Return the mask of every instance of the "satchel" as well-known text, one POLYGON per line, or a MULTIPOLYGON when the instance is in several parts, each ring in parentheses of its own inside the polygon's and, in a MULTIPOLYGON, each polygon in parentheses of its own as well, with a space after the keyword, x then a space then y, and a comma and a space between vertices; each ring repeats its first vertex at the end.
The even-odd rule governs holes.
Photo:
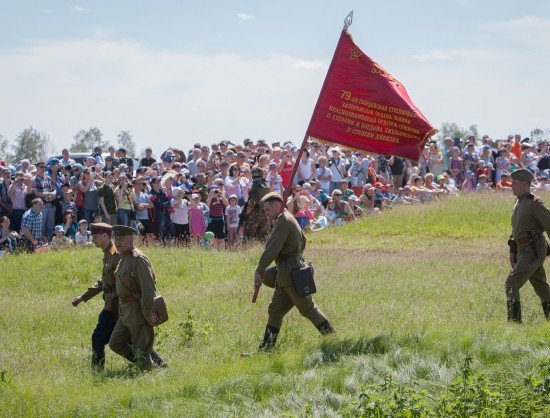
MULTIPOLYGON (((154 304, 153 308, 153 312, 154 322, 151 326, 157 326, 167 321, 169 319, 165 301, 162 295, 156 295, 153 300, 154 304)), ((133 292, 121 281, 121 284, 137 299, 141 299, 141 294, 139 290, 137 295, 133 292)), ((132 261, 132 277, 136 278, 135 277, 135 262, 136 264, 135 257, 132 261)), ((137 286, 137 280, 136 283, 137 286)))
POLYGON ((305 265, 306 266, 290 270, 293 284, 295 290, 297 295, 301 297, 305 297, 312 294, 316 293, 316 288, 314 280, 314 270, 312 264, 305 265))
POLYGON ((155 322, 154 326, 157 326, 167 321, 169 319, 165 301, 162 295, 157 295, 154 299, 154 310, 155 322))

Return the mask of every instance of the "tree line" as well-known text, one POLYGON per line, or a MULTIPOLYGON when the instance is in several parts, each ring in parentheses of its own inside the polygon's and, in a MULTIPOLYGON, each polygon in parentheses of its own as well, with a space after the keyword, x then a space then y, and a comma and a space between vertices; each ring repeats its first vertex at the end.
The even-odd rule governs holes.
MULTIPOLYGON (((35 162, 45 160, 49 154, 53 153, 54 147, 48 135, 37 130, 31 126, 19 133, 12 143, 0 134, 0 157, 10 163, 17 163, 25 158, 35 162)), ((87 130, 81 129, 73 136, 73 142, 69 148, 71 152, 76 153, 92 152, 95 147, 100 146, 105 150, 111 145, 109 141, 103 139, 103 134, 98 127, 92 127, 87 130)), ((458 138, 465 138, 472 136, 480 139, 477 125, 473 124, 466 129, 453 122, 442 123, 436 138, 441 140, 445 137, 458 138)), ((136 157, 136 145, 130 131, 122 130, 116 137, 116 146, 126 148, 128 156, 136 157)), ((550 129, 535 128, 530 133, 530 139, 534 142, 544 139, 550 139, 550 129)))
MULTIPOLYGON (((30 126, 19 133, 12 143, 6 138, 0 134, 0 159, 4 159, 9 163, 17 163, 23 159, 28 159, 33 162, 40 161, 45 161, 48 155, 54 152, 54 145, 50 138, 46 133, 40 132, 36 129, 30 126)), ((73 136, 73 141, 69 148, 70 152, 75 153, 90 153, 98 146, 102 147, 105 151, 112 144, 107 140, 103 140, 103 134, 99 128, 92 127, 87 130, 81 129, 73 136)), ((123 130, 117 135, 116 142, 116 146, 125 148, 129 156, 135 156, 136 152, 136 145, 130 131, 123 130)))

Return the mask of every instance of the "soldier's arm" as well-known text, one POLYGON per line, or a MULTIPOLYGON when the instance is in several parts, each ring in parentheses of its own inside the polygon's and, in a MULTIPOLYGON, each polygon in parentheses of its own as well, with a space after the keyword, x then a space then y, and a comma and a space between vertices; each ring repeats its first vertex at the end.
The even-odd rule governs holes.
POLYGON ((549 237, 550 235, 550 212, 541 201, 536 201, 533 205, 533 213, 537 220, 546 232, 549 237))
POLYGON ((102 279, 99 279, 96 283, 89 287, 80 297, 84 303, 85 302, 86 302, 93 297, 99 294, 103 291, 103 284, 102 279))
POLYGON ((262 254, 258 263, 257 272, 263 273, 268 266, 273 262, 285 243, 289 232, 288 225, 286 222, 282 222, 280 218, 279 220, 275 222, 275 225, 269 238, 267 242, 263 253, 262 254))
POLYGON ((141 291, 141 306, 143 315, 146 319, 152 317, 154 310, 154 302, 153 302, 156 292, 156 291, 152 268, 146 259, 140 256, 136 261, 135 273, 137 281, 141 291))

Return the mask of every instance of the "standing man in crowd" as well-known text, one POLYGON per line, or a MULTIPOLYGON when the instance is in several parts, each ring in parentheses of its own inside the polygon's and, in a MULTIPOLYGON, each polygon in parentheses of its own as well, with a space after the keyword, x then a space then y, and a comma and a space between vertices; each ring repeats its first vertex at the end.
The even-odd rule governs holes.
POLYGON ((1 175, 0 182, 0 216, 4 215, 11 218, 13 214, 13 206, 8 192, 10 189, 12 184, 11 177, 11 172, 9 168, 5 168, 0 166, 0 171, 1 175))
POLYGON ((134 247, 134 228, 122 225, 115 225, 112 229, 116 246, 122 257, 115 272, 116 284, 116 291, 120 299, 120 316, 116 324, 109 341, 109 346, 113 351, 142 368, 152 369, 151 353, 153 349, 155 316, 154 317, 155 274, 149 261, 145 254, 134 247))
POLYGON ((21 224, 21 235, 23 235, 25 239, 25 244, 29 252, 35 252, 36 248, 40 245, 43 238, 43 216, 42 212, 43 208, 43 204, 42 199, 38 198, 32 199, 32 208, 26 211, 23 216, 21 224))
POLYGON ((292 214, 285 208, 282 212, 283 199, 278 193, 272 192, 264 196, 262 203, 265 214, 274 224, 273 229, 266 243, 264 251, 261 256, 254 277, 255 287, 264 284, 275 289, 268 311, 268 321, 260 349, 270 349, 274 346, 281 327, 284 316, 296 305, 301 315, 310 320, 323 335, 335 332, 327 318, 318 308, 310 295, 303 297, 298 296, 293 286, 290 269, 302 267, 303 263, 302 253, 305 247, 306 239, 298 223, 292 214), (276 267, 267 268, 274 260, 276 267))
MULTIPOLYGON (((95 246, 103 251, 102 270, 102 277, 95 284, 88 288, 86 292, 72 300, 72 305, 76 307, 82 302, 86 302, 93 297, 103 292, 104 307, 99 315, 97 324, 92 336, 92 369, 98 371, 103 370, 105 361, 105 346, 108 343, 119 316, 119 300, 116 290, 115 272, 121 257, 111 240, 112 230, 112 226, 105 223, 95 223, 90 226, 92 237, 92 241, 95 246)), ((164 364, 162 360, 157 353, 152 352, 152 359, 159 366, 164 364)))
POLYGON ((131 157, 127 157, 126 150, 126 149, 122 147, 117 150, 117 156, 119 161, 119 165, 124 164, 127 166, 127 173, 129 173, 132 177, 134 174, 134 163, 132 158, 131 157))
POLYGON ((49 242, 54 234, 53 229, 55 225, 55 215, 56 209, 54 203, 57 194, 55 186, 51 179, 46 173, 46 166, 45 162, 37 162, 36 167, 37 171, 35 176, 31 179, 31 192, 34 193, 35 197, 42 199, 43 203, 42 214, 42 237, 47 238, 49 242))
POLYGON ((529 280, 540 299, 544 314, 547 320, 550 320, 550 288, 547 281, 543 265, 547 254, 547 245, 543 232, 550 233, 550 213, 539 198, 530 193, 531 182, 534 178, 532 172, 526 169, 518 169, 512 173, 512 190, 517 199, 512 215, 512 234, 509 241, 510 251, 510 261, 512 269, 507 278, 505 287, 507 299, 508 315, 508 320, 521 323, 521 317, 520 288, 529 280))
POLYGON ((151 167, 156 161, 156 160, 152 155, 152 148, 148 147, 145 150, 145 157, 142 158, 140 162, 140 167, 151 167))
POLYGON ((114 187, 112 183, 114 177, 112 172, 108 171, 104 173, 104 184, 99 188, 98 192, 99 204, 100 212, 103 213, 103 218, 108 224, 113 225, 118 224, 118 218, 117 205, 115 195, 114 187))

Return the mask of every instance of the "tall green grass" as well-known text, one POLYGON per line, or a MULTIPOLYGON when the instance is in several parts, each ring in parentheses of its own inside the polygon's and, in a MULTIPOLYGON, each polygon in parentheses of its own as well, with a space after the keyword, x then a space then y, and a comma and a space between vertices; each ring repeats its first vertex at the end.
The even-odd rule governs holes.
POLYGON ((142 374, 107 349, 107 371, 97 374, 90 373, 90 337, 102 305, 99 297, 74 309, 69 302, 99 277, 101 254, 97 249, 2 258, 0 262, 0 415, 5 416, 308 416, 550 416, 550 395, 544 389, 550 373, 543 362, 550 357, 550 325, 544 321, 539 302, 528 284, 522 291, 524 325, 507 324, 503 284, 508 272, 506 243, 514 197, 499 194, 467 197, 422 206, 398 207, 337 229, 309 234, 305 256, 314 263, 318 288, 315 300, 339 332, 334 337, 322 338, 311 324, 293 310, 285 320, 275 352, 258 354, 256 349, 264 329, 272 290, 262 287, 257 304, 250 304, 253 272, 262 247, 257 246, 236 252, 203 251, 198 249, 144 248, 156 271, 158 290, 166 297, 172 319, 157 329, 157 348, 171 367, 142 374))

